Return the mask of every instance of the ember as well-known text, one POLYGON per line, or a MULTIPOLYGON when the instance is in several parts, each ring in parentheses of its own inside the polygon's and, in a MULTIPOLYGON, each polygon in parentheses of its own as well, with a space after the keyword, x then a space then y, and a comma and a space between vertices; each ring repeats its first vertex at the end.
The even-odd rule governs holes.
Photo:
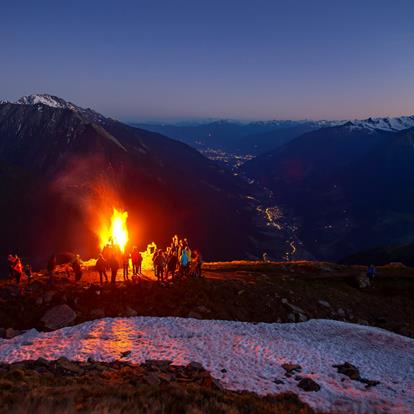
POLYGON ((126 221, 127 223, 128 213, 129 212, 125 211, 118 210, 114 207, 110 224, 103 227, 100 233, 100 246, 102 250, 106 245, 118 246, 122 253, 124 253, 126 245, 128 241, 128 231, 126 221))

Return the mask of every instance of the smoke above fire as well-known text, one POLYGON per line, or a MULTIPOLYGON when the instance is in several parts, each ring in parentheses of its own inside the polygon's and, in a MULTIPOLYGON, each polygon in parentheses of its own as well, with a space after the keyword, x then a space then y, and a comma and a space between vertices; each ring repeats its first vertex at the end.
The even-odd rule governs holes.
POLYGON ((96 250, 101 249, 108 243, 118 245, 121 251, 124 252, 129 239, 129 234, 127 226, 128 213, 119 193, 119 185, 111 168, 100 154, 92 156, 82 157, 70 160, 52 184, 54 190, 67 202, 74 206, 78 210, 85 225, 96 237, 96 250))

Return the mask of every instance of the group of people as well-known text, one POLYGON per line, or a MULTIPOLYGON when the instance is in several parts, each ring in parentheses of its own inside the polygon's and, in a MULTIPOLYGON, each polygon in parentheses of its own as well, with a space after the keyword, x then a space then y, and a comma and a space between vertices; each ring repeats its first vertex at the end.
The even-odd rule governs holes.
POLYGON ((27 277, 29 283, 30 282, 32 278, 32 269, 29 263, 23 266, 22 261, 18 255, 16 254, 9 254, 8 257, 8 265, 10 277, 15 279, 16 283, 19 284, 22 276, 24 273, 27 277))
POLYGON ((159 282, 166 282, 171 275, 171 280, 190 276, 197 277, 202 277, 201 269, 202 263, 202 258, 200 252, 197 250, 191 250, 187 239, 179 240, 178 236, 174 234, 171 244, 165 250, 159 249, 155 252, 153 258, 154 272, 156 277, 159 282))
MULTIPOLYGON (((201 277, 201 271, 202 259, 199 251, 190 249, 187 239, 180 240, 176 234, 172 239, 171 244, 165 250, 155 248, 151 251, 154 273, 158 281, 163 283, 167 281, 169 277, 173 280, 187 276, 201 277)), ((100 283, 109 282, 107 271, 110 272, 110 280, 111 284, 115 284, 118 272, 122 266, 123 281, 129 281, 129 277, 130 261, 132 265, 132 280, 137 280, 138 275, 142 274, 142 270, 143 256, 136 246, 129 252, 127 251, 121 252, 120 248, 116 245, 109 243, 103 248, 102 253, 97 257, 95 268, 99 275, 100 283)))
MULTIPOLYGON (((66 265, 66 272, 69 278, 70 274, 70 269, 72 270, 76 281, 80 281, 83 273, 81 261, 79 253, 75 255, 71 253, 63 253, 59 255, 59 263, 66 265)), ((47 264, 47 272, 49 280, 49 284, 53 282, 53 277, 56 267, 58 263, 58 259, 57 255, 53 253, 50 257, 47 264)))
POLYGON ((103 284, 104 278, 107 283, 108 281, 107 270, 111 272, 111 282, 113 285, 116 281, 117 274, 120 267, 122 264, 123 277, 124 281, 129 281, 129 265, 130 259, 132 264, 132 277, 135 278, 141 273, 142 262, 143 258, 137 247, 134 247, 130 253, 126 251, 122 253, 120 249, 117 245, 107 244, 102 251, 98 258, 97 257, 95 268, 99 275, 100 283, 103 284))

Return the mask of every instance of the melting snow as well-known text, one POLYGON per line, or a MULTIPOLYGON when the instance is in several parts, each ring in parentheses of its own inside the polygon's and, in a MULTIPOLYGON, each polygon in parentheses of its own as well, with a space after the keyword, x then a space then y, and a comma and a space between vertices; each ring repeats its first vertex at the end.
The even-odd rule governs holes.
POLYGON ((328 411, 335 408, 335 412, 352 413, 414 413, 414 340, 379 329, 329 320, 313 320, 298 324, 272 324, 174 318, 133 317, 129 318, 107 318, 93 321, 47 333, 42 333, 32 330, 10 340, 0 340, 0 361, 10 362, 41 357, 55 359, 63 356, 73 360, 85 360, 90 357, 96 360, 107 361, 119 359, 121 351, 132 351, 125 361, 140 363, 148 359, 161 359, 172 360, 174 364, 182 365, 194 361, 199 362, 229 389, 254 391, 260 394, 276 393, 291 390, 315 408, 328 411), (298 388, 295 378, 284 378, 283 363, 299 363, 303 369, 300 375, 312 378, 322 386, 320 392, 305 392, 298 388), (380 385, 368 389, 362 384, 337 373, 332 364, 351 363, 359 368, 362 377, 381 381, 380 385), (283 380, 285 384, 277 385, 272 381, 277 378, 283 380))

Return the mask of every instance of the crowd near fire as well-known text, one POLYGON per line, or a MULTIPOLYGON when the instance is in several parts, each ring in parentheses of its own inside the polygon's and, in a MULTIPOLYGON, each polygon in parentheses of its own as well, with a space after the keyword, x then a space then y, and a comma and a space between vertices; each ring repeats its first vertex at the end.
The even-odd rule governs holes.
MULTIPOLYGON (((85 269, 95 271, 99 277, 99 284, 110 283, 114 286, 117 281, 137 283, 141 277, 149 277, 152 271, 157 281, 162 284, 171 283, 175 281, 190 277, 201 277, 202 256, 199 250, 192 250, 187 238, 180 239, 177 234, 173 236, 169 245, 164 249, 158 248, 154 241, 148 244, 145 251, 140 251, 137 246, 131 245, 127 224, 128 212, 114 208, 111 218, 104 223, 99 231, 99 253, 97 258, 86 262, 82 261, 78 254, 66 253, 52 254, 48 260, 47 269, 49 281, 53 281, 57 266, 65 266, 67 276, 73 275, 76 282, 81 280, 85 269), (150 272, 144 275, 143 270, 150 272)), ((23 264, 21 259, 16 255, 9 255, 8 260, 10 276, 19 284, 22 276, 26 275, 29 283, 32 278, 32 269, 28 263, 23 264)))

